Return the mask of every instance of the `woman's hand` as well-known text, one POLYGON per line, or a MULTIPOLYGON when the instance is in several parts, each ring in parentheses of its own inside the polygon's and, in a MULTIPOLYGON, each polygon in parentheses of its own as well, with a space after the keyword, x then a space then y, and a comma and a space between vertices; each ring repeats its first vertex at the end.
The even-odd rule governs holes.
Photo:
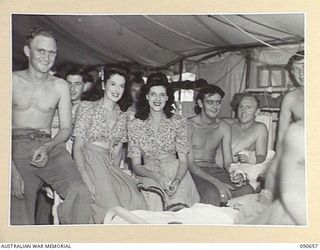
POLYGON ((169 196, 171 196, 175 194, 179 186, 180 182, 180 180, 176 178, 171 182, 171 183, 167 191, 166 191, 169 196))
POLYGON ((234 171, 230 173, 230 176, 231 182, 236 184, 236 187, 240 187, 246 185, 246 181, 247 179, 245 173, 241 172, 234 171))
POLYGON ((155 180, 159 183, 160 187, 165 191, 167 191, 168 190, 171 183, 172 179, 160 173, 157 173, 156 176, 155 180))

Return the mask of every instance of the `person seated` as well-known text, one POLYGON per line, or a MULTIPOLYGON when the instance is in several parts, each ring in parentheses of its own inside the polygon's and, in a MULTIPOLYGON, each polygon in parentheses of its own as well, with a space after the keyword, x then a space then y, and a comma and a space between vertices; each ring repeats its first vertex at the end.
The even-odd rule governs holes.
POLYGON ((231 148, 234 162, 245 163, 258 164, 264 162, 266 158, 267 153, 268 139, 268 132, 265 124, 255 121, 255 118, 259 112, 259 101, 254 95, 248 94, 243 94, 238 104, 237 109, 237 118, 228 120, 228 122, 231 126, 232 132, 231 148))
POLYGON ((104 69, 104 74, 105 78, 100 90, 100 98, 96 101, 85 101, 81 102, 78 108, 74 128, 74 135, 75 137, 73 151, 74 158, 82 177, 92 194, 91 213, 94 223, 102 223, 107 211, 114 207, 120 206, 132 210, 146 208, 146 202, 141 192, 138 190, 136 181, 128 175, 120 170, 120 164, 123 143, 127 141, 127 123, 129 119, 129 114, 120 110, 118 101, 122 98, 128 77, 128 71, 119 65, 107 65, 104 69))
MULTIPOLYGON (((165 194, 165 203, 169 206, 178 203, 183 203, 190 207, 199 201, 199 196, 197 190, 188 170, 187 161, 187 155, 189 151, 188 143, 186 118, 172 113, 172 105, 174 101, 173 91, 168 83, 167 77, 161 73, 156 73, 149 76, 146 85, 142 87, 140 98, 137 107, 136 118, 130 121, 128 127, 128 155, 132 160, 133 170, 145 187, 154 186, 161 189, 165 194), (144 161, 142 165, 142 156, 144 161)), ((157 194, 147 193, 148 208, 151 210, 163 210, 163 205, 159 201, 157 194)))
MULTIPOLYGON (((66 71, 64 78, 67 82, 69 87, 70 94, 72 106, 72 125, 74 122, 77 108, 80 103, 83 92, 89 78, 83 71, 79 66, 74 66, 66 71)), ((52 224, 51 214, 53 203, 53 198, 52 190, 48 189, 48 186, 40 190, 37 196, 36 215, 36 219, 35 224, 41 225, 52 224)), ((55 136, 59 131, 60 126, 58 110, 56 110, 55 115, 52 122, 51 130, 52 136, 55 136)), ((66 143, 66 148, 71 155, 72 152, 73 142, 74 138, 72 135, 66 143)))
POLYGON ((27 37, 24 52, 28 59, 28 69, 14 72, 12 78, 12 146, 11 187, 10 220, 12 225, 35 224, 35 210, 37 193, 43 183, 50 185, 64 201, 58 208, 59 219, 61 224, 86 224, 90 222, 90 193, 65 146, 64 142, 68 140, 72 132, 71 103, 67 82, 48 73, 54 64, 57 52, 57 44, 52 32, 37 28, 30 31, 27 37), (56 107, 59 109, 60 129, 56 136, 51 137, 51 126, 56 107))
POLYGON ((213 85, 208 85, 200 90, 197 96, 196 101, 195 111, 197 115, 189 119, 189 129, 188 133, 191 150, 189 154, 189 169, 197 186, 200 197, 200 202, 205 203, 212 204, 216 206, 225 205, 230 198, 239 196, 250 193, 254 191, 252 187, 244 182, 243 176, 234 174, 229 172, 230 165, 233 161, 231 150, 231 126, 226 122, 218 118, 220 112, 222 100, 225 94, 223 90, 217 86, 213 85), (215 163, 217 149, 222 143, 224 165, 221 167, 215 163))
POLYGON ((129 90, 124 93, 124 97, 119 104, 122 110, 124 111, 128 111, 130 115, 130 119, 133 119, 135 115, 137 107, 137 103, 139 99, 139 96, 141 92, 141 88, 145 85, 145 83, 143 79, 140 75, 136 74, 134 74, 131 78, 128 83, 128 88, 125 90, 129 90))
POLYGON ((272 194, 268 194, 268 192, 262 192, 255 204, 253 199, 250 203, 251 209, 248 205, 240 209, 237 221, 238 224, 278 225, 306 225, 307 218, 306 203, 305 162, 305 145, 304 124, 303 119, 299 121, 291 124, 284 135, 283 139, 281 152, 279 152, 279 167, 278 165, 279 174, 277 179, 279 184, 275 191, 276 195, 272 201, 272 194))

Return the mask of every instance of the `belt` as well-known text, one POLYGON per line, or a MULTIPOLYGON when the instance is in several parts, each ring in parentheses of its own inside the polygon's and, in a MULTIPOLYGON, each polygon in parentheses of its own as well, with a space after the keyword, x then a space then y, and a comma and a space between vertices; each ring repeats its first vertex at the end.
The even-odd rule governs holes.
POLYGON ((24 139, 29 140, 33 140, 43 138, 51 138, 51 135, 47 133, 43 132, 28 132, 30 133, 22 134, 13 134, 12 136, 12 140, 22 140, 24 139))

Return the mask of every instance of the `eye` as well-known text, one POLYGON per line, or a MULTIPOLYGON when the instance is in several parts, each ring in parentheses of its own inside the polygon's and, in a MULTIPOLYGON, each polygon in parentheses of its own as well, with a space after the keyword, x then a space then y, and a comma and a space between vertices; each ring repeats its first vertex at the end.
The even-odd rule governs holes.
POLYGON ((120 86, 121 88, 125 88, 125 84, 121 84, 120 86))
POLYGON ((164 93, 160 93, 161 98, 162 97, 165 97, 167 95, 164 93))
POLYGON ((45 50, 43 49, 38 49, 38 52, 42 54, 44 54, 45 50))
POLYGON ((49 51, 49 55, 51 56, 55 56, 56 55, 56 51, 49 51))

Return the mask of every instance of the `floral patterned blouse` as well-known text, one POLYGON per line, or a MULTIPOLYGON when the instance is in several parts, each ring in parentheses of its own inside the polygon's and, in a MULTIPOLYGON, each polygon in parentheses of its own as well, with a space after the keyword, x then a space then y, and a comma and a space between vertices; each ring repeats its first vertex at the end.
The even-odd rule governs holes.
POLYGON ((142 155, 149 157, 156 158, 177 152, 180 153, 188 153, 189 149, 188 145, 187 130, 187 123, 185 118, 179 115, 174 115, 170 118, 167 118, 164 116, 161 121, 158 131, 156 133, 152 128, 150 117, 145 120, 141 120, 136 118, 130 121, 128 125, 128 157, 139 157, 142 155))
POLYGON ((127 123, 129 118, 127 113, 121 111, 119 106, 117 104, 115 107, 117 114, 117 120, 111 129, 107 125, 107 117, 105 116, 103 99, 95 102, 84 101, 79 105, 73 133, 75 137, 85 138, 84 139, 89 142, 106 142, 114 144, 127 141, 127 123))

